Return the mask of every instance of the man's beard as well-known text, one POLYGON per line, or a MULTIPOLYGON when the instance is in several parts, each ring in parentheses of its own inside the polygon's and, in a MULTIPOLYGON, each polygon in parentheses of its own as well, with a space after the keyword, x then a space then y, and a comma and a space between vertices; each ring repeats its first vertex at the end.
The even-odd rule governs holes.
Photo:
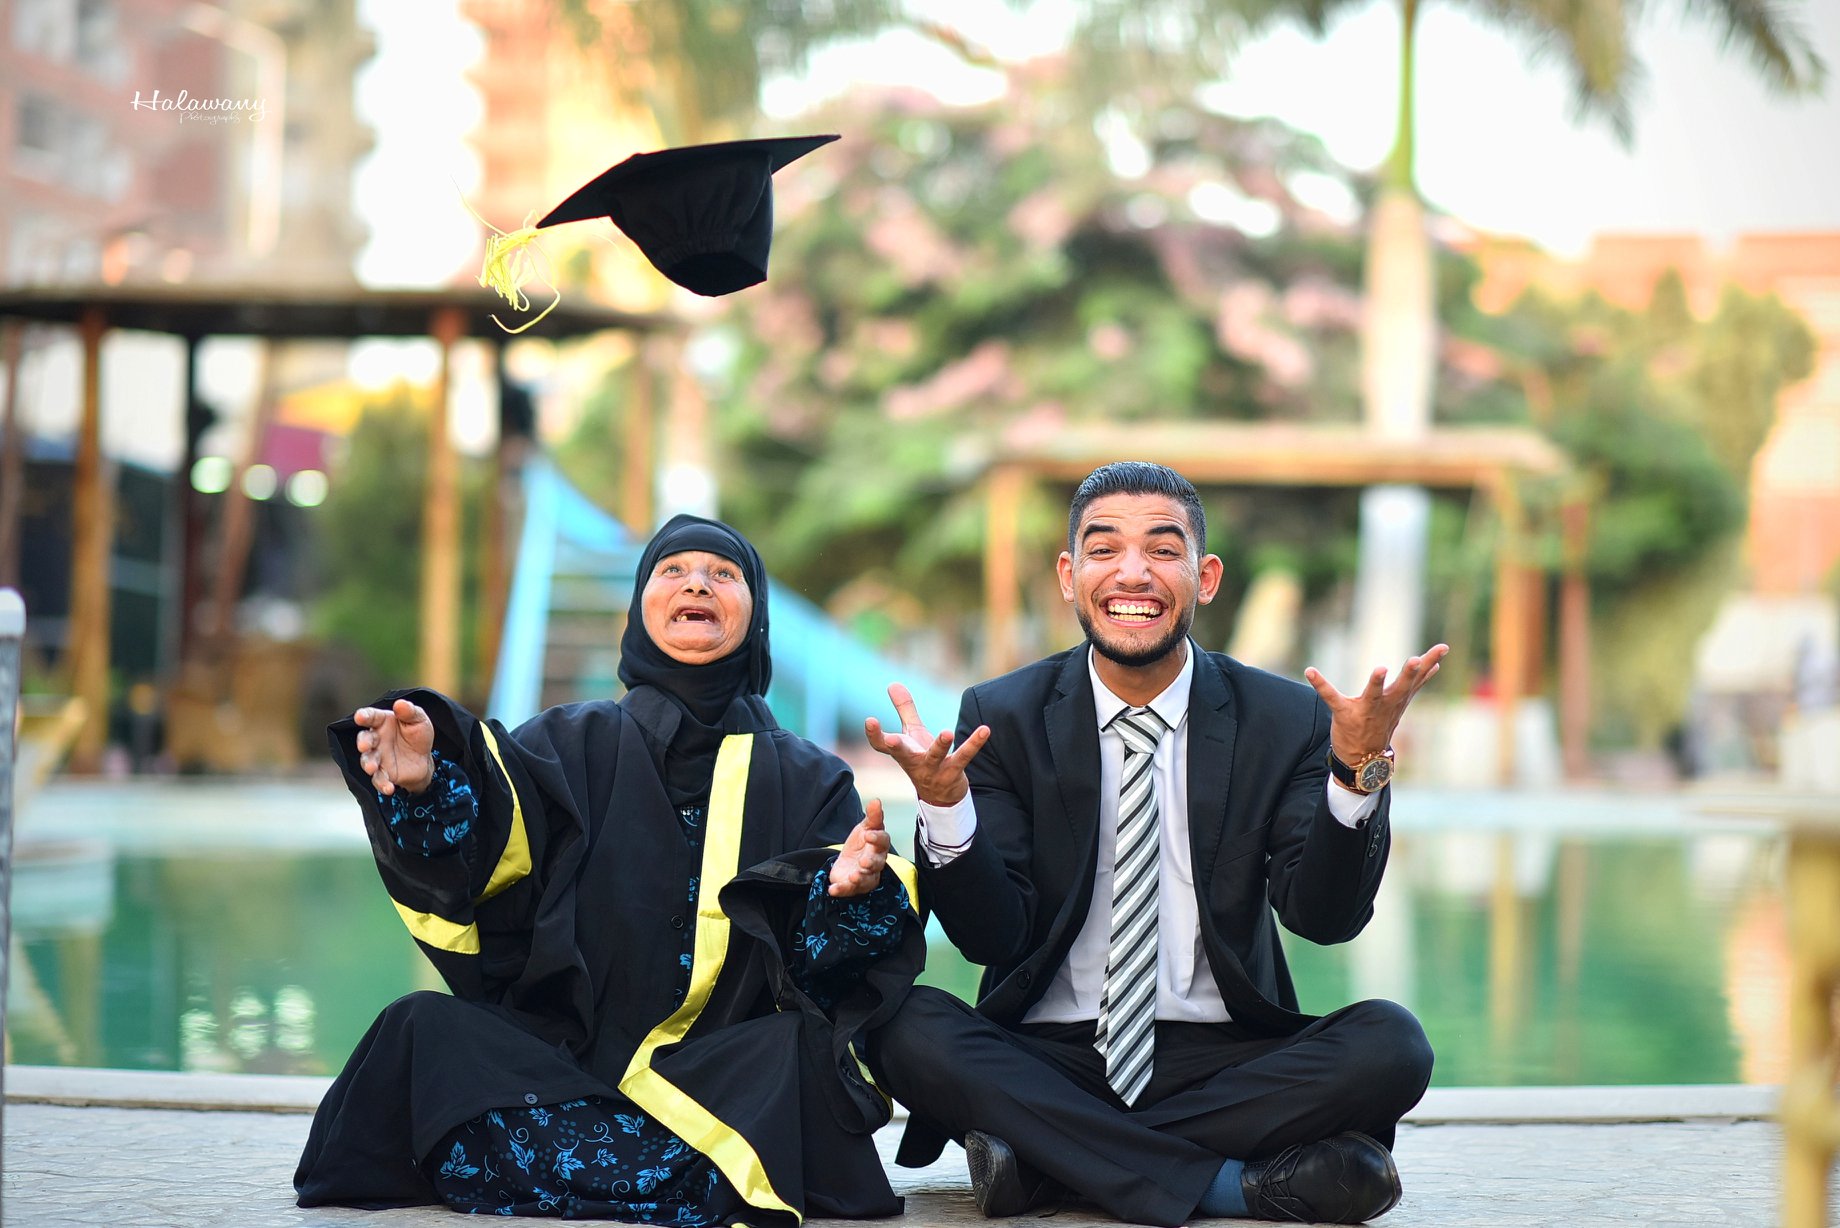
POLYGON ((1172 653, 1186 638, 1192 625, 1195 611, 1191 608, 1182 613, 1162 639, 1141 650, 1131 650, 1115 644, 1106 644, 1086 606, 1076 604, 1076 616, 1089 641, 1094 645, 1095 650, 1117 664, 1129 668, 1139 668, 1156 663, 1172 653))

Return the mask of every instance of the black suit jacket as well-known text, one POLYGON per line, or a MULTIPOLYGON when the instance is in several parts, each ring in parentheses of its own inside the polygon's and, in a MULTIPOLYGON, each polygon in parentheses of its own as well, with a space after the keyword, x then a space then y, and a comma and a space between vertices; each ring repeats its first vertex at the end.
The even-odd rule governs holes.
MULTIPOLYGON (((1188 760, 1189 835, 1204 953, 1233 1020, 1266 1035, 1290 1034, 1305 1025, 1279 942, 1276 920, 1302 937, 1325 944, 1351 940, 1367 923, 1390 847, 1387 792, 1363 828, 1353 830, 1336 821, 1326 802, 1329 711, 1309 687, 1241 664, 1223 654, 1199 653, 1190 697, 1188 760)), ((957 731, 960 742, 983 723, 992 736, 968 769, 977 815, 976 833, 965 852, 941 868, 920 857, 922 893, 952 941, 972 961, 986 966, 977 1009, 997 1022, 1013 1026, 1045 991, 1086 920, 1097 861, 1100 759, 1096 711, 1084 644, 970 689, 964 694, 957 731)))

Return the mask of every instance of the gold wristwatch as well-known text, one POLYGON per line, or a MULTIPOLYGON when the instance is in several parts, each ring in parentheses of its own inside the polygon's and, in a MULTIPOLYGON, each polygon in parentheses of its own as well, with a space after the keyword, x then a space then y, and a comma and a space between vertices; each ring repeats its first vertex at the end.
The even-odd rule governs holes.
POLYGON ((1343 762, 1330 747, 1327 757, 1328 769, 1338 782, 1356 793, 1371 794, 1387 786, 1394 774, 1396 759, 1394 749, 1389 746, 1383 750, 1362 757, 1352 765, 1343 762))

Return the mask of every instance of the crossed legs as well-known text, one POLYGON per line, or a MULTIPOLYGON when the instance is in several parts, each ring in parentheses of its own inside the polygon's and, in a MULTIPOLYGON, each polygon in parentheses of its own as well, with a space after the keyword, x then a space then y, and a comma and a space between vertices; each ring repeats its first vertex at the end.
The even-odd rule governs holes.
POLYGON ((1432 1054, 1417 1021, 1401 1007, 1385 1001, 1360 1002, 1316 1021, 1292 1037, 1253 1037, 1233 1024, 1158 1024, 1155 1073, 1137 1108, 1127 1108, 1105 1083, 1103 1061, 1091 1046, 1091 1024, 1025 1025, 1014 1032, 988 1020, 948 994, 923 988, 914 990, 896 1017, 871 1037, 869 1062, 880 1084, 915 1114, 957 1140, 973 1129, 998 1136, 1025 1162, 1123 1220, 1176 1225, 1191 1215, 1224 1159, 1257 1160, 1290 1146, 1357 1130, 1390 1147, 1398 1119, 1419 1100, 1429 1082, 1432 1054))

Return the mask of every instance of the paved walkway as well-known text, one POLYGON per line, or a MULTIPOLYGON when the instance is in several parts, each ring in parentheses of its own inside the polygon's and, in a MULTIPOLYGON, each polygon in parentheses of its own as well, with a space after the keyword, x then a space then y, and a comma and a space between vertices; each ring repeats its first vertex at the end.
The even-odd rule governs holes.
MULTIPOLYGON (((1396 1152, 1406 1192, 1401 1205, 1381 1221, 1388 1228, 1551 1228, 1555 1225, 1630 1224, 1761 1226, 1776 1222, 1778 1129, 1754 1111, 1767 1089, 1655 1089, 1497 1091, 1435 1092, 1416 1121, 1403 1127, 1396 1152), (1535 1120, 1500 1125, 1516 1103, 1535 1120), (1615 1120, 1673 1115, 1685 1120, 1615 1120)), ((451 1225, 458 1221, 434 1208, 382 1213, 293 1207, 290 1174, 310 1123, 295 1104, 302 1089, 282 1082, 271 1096, 244 1094, 265 1084, 217 1084, 245 1090, 204 1100, 268 1103, 268 1110, 111 1107, 68 1103, 9 1103, 5 1111, 4 1221, 9 1225, 111 1225, 125 1228, 221 1225, 230 1228, 451 1225)), ((890 1169, 897 1188, 908 1197, 907 1225, 920 1228, 981 1224, 965 1180, 962 1154, 953 1146, 937 1165, 921 1170, 890 1169)), ((1051 1216, 1027 1217, 1017 1227, 1049 1219, 1054 1228, 1098 1228, 1112 1224, 1089 1208, 1071 1207, 1051 1216)), ((81 1102, 111 1079, 97 1072, 36 1097, 81 1102)), ((35 1096, 33 1076, 8 1074, 8 1091, 35 1096)), ((141 1103, 159 1103, 168 1084, 155 1079, 141 1103)), ((877 1137, 885 1156, 891 1154, 899 1128, 877 1137)))

